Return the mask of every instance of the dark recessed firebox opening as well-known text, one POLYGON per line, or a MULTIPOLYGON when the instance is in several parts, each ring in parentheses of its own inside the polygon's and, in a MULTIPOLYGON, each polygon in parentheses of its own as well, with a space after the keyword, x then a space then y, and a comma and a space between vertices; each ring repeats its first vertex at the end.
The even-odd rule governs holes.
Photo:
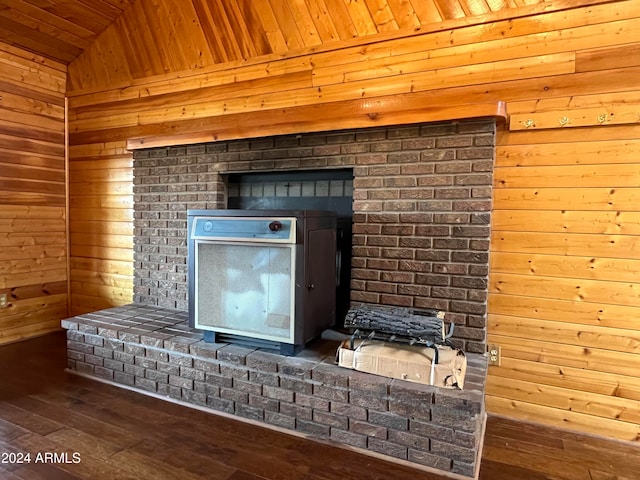
POLYGON ((336 291, 336 315, 335 324, 336 328, 342 328, 350 303, 350 295, 353 201, 353 169, 328 169, 322 170, 283 171, 262 173, 240 173, 226 175, 227 208, 232 209, 261 210, 323 210, 337 212, 336 253, 337 286, 336 291))

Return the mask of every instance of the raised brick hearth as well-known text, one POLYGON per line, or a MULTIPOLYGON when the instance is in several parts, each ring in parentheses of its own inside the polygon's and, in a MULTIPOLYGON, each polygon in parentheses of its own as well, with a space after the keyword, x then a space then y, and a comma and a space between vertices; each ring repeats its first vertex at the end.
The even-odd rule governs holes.
POLYGON ((134 304, 82 315, 63 321, 63 327, 67 329, 69 370, 177 401, 261 422, 317 438, 336 442, 463 477, 473 477, 477 472, 485 421, 483 393, 486 370, 486 357, 473 354, 468 355, 469 366, 464 391, 439 388, 352 371, 335 366, 335 356, 338 340, 322 339, 296 357, 287 357, 235 345, 204 343, 201 334, 188 328, 186 312, 158 307, 134 304))
MULTIPOLYGON (((488 263, 495 128, 494 120, 476 120, 206 143, 200 145, 137 150, 134 154, 134 304, 75 317, 62 323, 68 331, 69 369, 152 394, 257 421, 467 478, 476 475, 485 421, 484 396, 488 263), (187 325, 187 210, 226 208, 230 189, 228 173, 294 172, 321 169, 352 169, 354 179, 341 180, 341 194, 353 193, 353 216, 350 301, 446 311, 445 321, 456 324, 453 341, 468 354, 469 366, 464 391, 437 388, 343 369, 334 364, 338 341, 325 338, 293 358, 228 344, 208 344, 187 325)), ((285 183, 286 189, 273 188, 273 195, 302 196, 311 189, 319 197, 332 189, 330 182, 324 187, 285 183)))

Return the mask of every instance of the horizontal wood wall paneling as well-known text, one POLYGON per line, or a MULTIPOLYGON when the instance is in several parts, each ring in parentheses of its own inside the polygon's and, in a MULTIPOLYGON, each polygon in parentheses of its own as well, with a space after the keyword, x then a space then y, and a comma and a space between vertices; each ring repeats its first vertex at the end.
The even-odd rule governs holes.
MULTIPOLYGON (((20 177, 21 180, 33 180, 42 182, 44 184, 49 184, 53 190, 53 193, 60 191, 60 183, 63 187, 65 179, 64 172, 54 167, 43 167, 5 163, 0 160, 0 175, 5 178, 15 178, 20 177)), ((4 188, 11 189, 8 183, 4 188)))
POLYGON ((64 195, 50 195, 42 192, 24 193, 19 190, 10 190, 0 191, 0 205, 4 205, 8 208, 12 208, 13 206, 26 204, 44 206, 63 206, 65 202, 64 195))
POLYGON ((80 282, 102 286, 110 286, 123 289, 130 289, 131 287, 130 275, 122 274, 105 273, 105 272, 98 273, 80 269, 72 269, 72 273, 75 279, 76 279, 80 282))
POLYGON ((640 162, 625 164, 602 164, 558 166, 524 167, 501 167, 495 169, 494 180, 496 188, 524 188, 542 185, 546 188, 554 188, 558 187, 575 188, 609 187, 613 188, 622 187, 633 187, 638 184, 637 180, 640 173, 640 162), (579 178, 579 183, 575 181, 579 178))
POLYGON ((503 315, 489 315, 489 324, 497 331, 511 337, 540 340, 545 341, 561 337, 563 343, 591 348, 607 348, 612 350, 630 353, 637 353, 640 348, 640 330, 635 330, 604 327, 589 325, 582 325, 570 322, 541 320, 503 315))
POLYGON ((0 274, 0 293, 8 294, 8 307, 0 310, 0 344, 59 329, 59 320, 67 316, 67 264, 65 204, 64 120, 64 94, 66 74, 63 66, 7 45, 0 43, 0 274))
POLYGON ((124 209, 107 209, 83 207, 79 208, 71 207, 69 216, 73 218, 72 225, 77 221, 91 221, 97 218, 106 223, 115 222, 131 222, 133 217, 132 214, 132 210, 124 209))
MULTIPOLYGON (((445 105, 449 106, 475 104, 481 101, 496 102, 505 98, 524 99, 537 95, 544 97, 555 95, 565 95, 578 88, 583 94, 592 94, 598 91, 598 84, 601 74, 591 73, 576 75, 556 75, 545 78, 494 83, 489 86, 484 84, 431 91, 420 92, 416 94, 394 95, 394 99, 400 98, 407 102, 407 109, 411 104, 411 98, 415 97, 418 102, 423 94, 425 100, 430 98, 432 106, 445 105)), ((215 117, 175 122, 168 122, 130 127, 111 128, 71 134, 71 145, 117 141, 124 137, 135 138, 173 134, 181 134, 185 132, 202 132, 214 130, 221 124, 225 124, 225 120, 233 121, 230 115, 219 119, 215 117)), ((640 69, 622 69, 611 72, 613 80, 609 81, 608 86, 614 91, 627 91, 633 87, 637 87, 637 78, 640 73, 640 69)), ((263 112, 249 112, 245 118, 249 121, 256 117, 260 119, 260 113, 264 113, 266 119, 281 114, 279 110, 263 112)), ((355 105, 366 102, 371 105, 378 105, 379 98, 373 97, 367 100, 352 101, 355 105)), ((592 135, 596 138, 601 136, 611 139, 611 135, 604 132, 600 136, 597 131, 592 135)), ((582 129, 572 129, 567 131, 567 136, 574 130, 584 136, 582 129)), ((311 112, 313 108, 321 109, 321 105, 317 107, 312 105, 306 112, 311 112)), ((334 105, 326 105, 326 110, 334 105)), ((627 128, 627 127, 606 127, 608 128, 627 128)), ((252 136, 249 131, 244 136, 252 136)), ((324 113, 315 115, 321 117, 324 113)), ((235 136, 244 134, 240 132, 235 136)))
POLYGON ((66 285, 66 281, 62 280, 46 284, 38 284, 14 287, 9 289, 5 289, 3 293, 10 293, 12 298, 16 300, 32 299, 42 295, 44 292, 53 295, 64 294, 67 290, 66 285))
POLYGON ((598 303, 587 303, 579 301, 554 299, 545 297, 521 296, 494 293, 489 296, 488 307, 489 313, 524 317, 555 321, 559 320, 581 324, 604 326, 614 328, 638 330, 637 318, 640 314, 640 306, 626 306, 598 303))
POLYGON ((561 188, 546 188, 527 188, 495 189, 494 194, 494 200, 501 202, 502 207, 506 209, 543 210, 575 210, 616 211, 620 210, 635 212, 640 210, 640 191, 634 188, 575 188, 571 189, 561 188))
MULTIPOLYGON (((133 231, 133 221, 127 222, 124 221, 120 222, 104 222, 99 220, 87 221, 79 221, 74 221, 70 227, 70 233, 79 233, 86 232, 103 233, 113 235, 125 235, 130 238, 133 231)), ((132 267, 127 270, 132 272, 132 267)))
POLYGON ((41 139, 52 138, 54 142, 59 139, 59 135, 64 132, 64 128, 60 128, 61 118, 53 119, 31 113, 26 113, 18 112, 14 110, 6 109, 0 107, 0 114, 3 120, 0 126, 6 134, 9 130, 21 128, 28 130, 33 130, 34 137, 41 139))
POLYGON ((0 274, 4 275, 29 273, 33 271, 44 270, 58 270, 66 268, 66 259, 59 257, 46 257, 36 259, 35 261, 31 259, 10 259, 4 260, 2 265, 0 265, 0 274))
POLYGON ((45 121, 53 118, 56 122, 50 122, 49 127, 55 131, 60 131, 60 120, 64 120, 64 110, 62 106, 54 104, 48 101, 33 98, 22 88, 11 89, 9 84, 5 82, 0 86, 4 91, 0 101, 0 108, 8 112, 14 112, 21 115, 22 120, 31 118, 23 113, 39 115, 35 118, 41 121, 45 121), (12 90, 17 93, 10 92, 5 90, 12 90))
POLYGON ((0 50, 0 80, 4 82, 16 84, 34 91, 36 95, 40 94, 57 96, 59 102, 60 96, 64 95, 66 89, 65 80, 65 75, 57 70, 43 66, 35 65, 27 59, 16 59, 16 57, 0 50))
POLYGON ((71 310, 70 315, 78 315, 89 312, 92 312, 104 309, 112 308, 114 305, 114 300, 107 296, 98 297, 90 295, 74 294, 71 295, 71 310))
POLYGON ((569 128, 600 125, 601 126, 625 124, 640 124, 640 101, 636 104, 613 104, 606 107, 589 108, 537 114, 520 114, 512 115, 510 119, 510 130, 534 129, 557 128, 569 128))
POLYGON ((513 295, 553 298, 563 300, 581 301, 628 306, 636 306, 640 297, 640 287, 637 283, 629 282, 610 282, 581 279, 549 277, 500 273, 494 273, 490 280, 489 292, 494 292, 513 295))
POLYGON ((60 320, 52 320, 52 318, 61 317, 65 319, 67 308, 65 301, 64 307, 38 310, 38 314, 33 314, 29 316, 25 316, 23 324, 15 328, 7 328, 0 331, 0 343, 3 344, 15 342, 47 334, 60 329, 60 320), (28 323, 31 319, 37 316, 38 319, 28 323))
MULTIPOLYGON (((177 71, 179 61, 163 62, 169 69, 135 79, 126 60, 109 64, 110 71, 103 74, 105 53, 122 41, 107 34, 70 68, 71 158, 72 305, 76 313, 111 306, 123 300, 132 267, 131 250, 122 246, 133 221, 126 197, 131 197, 124 140, 133 149, 277 134, 394 124, 459 118, 469 107, 505 103, 511 115, 543 115, 557 122, 557 116, 640 102, 640 66, 635 57, 640 6, 636 1, 594 2, 561 2, 449 21, 450 15, 469 15, 474 5, 463 3, 452 9, 443 2, 426 2, 412 12, 423 23, 415 30, 348 39, 349 35, 373 32, 372 1, 336 7, 337 0, 307 1, 307 12, 328 12, 333 22, 321 21, 284 2, 261 2, 256 15, 274 54, 177 71)), ((640 126, 608 124, 514 131, 500 125, 497 139, 489 304, 489 341, 502 346, 503 366, 490 368, 489 408, 491 412, 638 441, 637 413, 630 410, 640 393, 637 355, 640 320, 637 243, 640 191, 637 186, 640 126)), ((399 2, 386 2, 377 21, 400 27, 415 21, 399 2)), ((215 60, 222 60, 225 45, 201 24, 215 60)), ((245 32, 227 39, 228 52, 240 47, 245 32)), ((234 2, 226 17, 247 11, 247 2, 234 2)), ((180 48, 192 48, 191 37, 180 48)))
POLYGON ((627 259, 640 259, 640 251, 635 247, 637 240, 636 236, 624 235, 570 234, 559 233, 519 232, 497 231, 492 233, 491 241, 495 244, 495 251, 522 253, 566 255, 627 259))
POLYGON ((133 274, 133 263, 128 261, 121 261, 90 258, 85 258, 75 257, 77 258, 72 258, 70 263, 72 270, 84 271, 90 274, 100 274, 101 271, 108 274, 132 276, 133 274))
POLYGON ((489 342, 501 345, 502 356, 561 366, 565 366, 621 375, 628 375, 636 370, 638 362, 638 355, 624 352, 619 352, 602 348, 589 348, 553 342, 554 338, 550 338, 546 341, 519 338, 496 334, 489 334, 489 342))
POLYGON ((52 270, 37 270, 35 269, 27 273, 13 273, 5 276, 5 281, 0 283, 0 287, 8 288, 9 286, 13 286, 17 287, 29 285, 36 281, 39 284, 51 283, 66 278, 66 264, 64 268, 52 270))
POLYGON ((4 165, 22 165, 26 167, 38 167, 47 169, 58 170, 64 169, 64 157, 43 154, 41 153, 34 153, 0 148, 0 157, 4 165))
POLYGON ((640 213, 615 211, 608 212, 598 211, 579 211, 561 210, 557 211, 541 210, 505 210, 496 211, 492 218, 492 228, 497 231, 505 230, 511 231, 553 232, 605 234, 640 235, 640 213))
POLYGON ((488 394, 516 400, 533 402, 539 405, 586 414, 607 419, 616 417, 619 421, 631 424, 626 427, 631 429, 638 424, 640 411, 635 407, 636 401, 591 393, 576 393, 576 391, 554 386, 540 386, 535 383, 515 379, 511 379, 507 385, 502 378, 490 376, 487 381, 488 394))
MULTIPOLYGON (((28 177, 29 172, 27 172, 27 177, 24 179, 9 179, 3 178, 2 185, 2 193, 12 192, 27 193, 33 195, 41 194, 43 199, 51 200, 56 205, 58 205, 61 198, 64 205, 65 194, 60 191, 64 189, 64 182, 43 181, 31 180, 28 177)), ((38 176, 42 174, 42 172, 37 172, 38 176)))
POLYGON ((133 248, 130 235, 123 235, 99 233, 72 232, 70 235, 71 242, 77 246, 83 245, 88 246, 124 248, 133 248))
POLYGON ((71 148, 69 195, 70 222, 69 227, 70 242, 71 308, 74 314, 84 313, 95 309, 130 303, 133 295, 133 163, 131 153, 125 151, 123 142, 108 144, 103 143, 71 148))
MULTIPOLYGON (((113 156, 117 156, 118 160, 124 155, 128 155, 131 159, 131 155, 126 148, 126 142, 118 141, 114 141, 110 142, 103 142, 92 144, 69 145, 69 153, 74 159, 78 159, 104 157, 105 160, 113 156)), ((75 168, 75 166, 70 165, 70 168, 75 168)))
MULTIPOLYGON (((107 108, 119 106, 116 102, 133 101, 142 99, 153 102, 153 97, 167 94, 176 95, 182 92, 189 92, 194 95, 202 94, 201 90, 211 93, 206 89, 239 83, 244 87, 250 87, 254 85, 262 86, 264 81, 274 76, 281 82, 285 76, 308 72, 309 81, 312 69, 309 58, 295 58, 293 59, 254 65, 243 65, 236 68, 225 68, 215 72, 187 74, 183 77, 166 79, 138 85, 131 85, 116 89, 112 88, 82 95, 71 96, 69 100, 72 109, 71 118, 77 113, 95 112, 99 113, 101 105, 107 108), (248 82, 243 84, 239 82, 248 82)), ((171 97, 166 97, 158 103, 167 103, 171 97)), ((146 105, 140 100, 137 105, 146 105)), ((178 101, 182 100, 177 96, 178 101)))
POLYGON ((67 64, 62 62, 57 61, 27 50, 5 43, 2 43, 2 51, 0 55, 11 55, 16 60, 23 61, 27 60, 27 64, 31 63, 35 63, 40 66, 57 71, 63 74, 67 74, 67 64))
POLYGON ((593 256, 586 257, 555 255, 535 255, 519 253, 495 252, 491 255, 491 267, 492 271, 503 273, 523 274, 596 280, 626 282, 633 282, 637 280, 637 273, 640 269, 640 261, 626 258, 621 259, 597 257, 593 256))
POLYGON ((576 71, 580 72, 587 71, 605 70, 629 66, 636 66, 640 65, 640 43, 632 43, 630 44, 617 46, 592 49, 582 52, 577 56, 576 63, 576 71))
POLYGON ((614 437, 630 441, 637 441, 638 435, 638 425, 576 412, 540 405, 535 403, 511 399, 487 394, 486 399, 487 407, 497 414, 512 417, 516 417, 533 422, 539 422, 541 418, 549 419, 552 424, 563 425, 567 428, 602 436, 602 432, 609 432, 614 437))
MULTIPOLYGON (((127 247, 106 247, 93 245, 75 244, 71 244, 71 257, 75 258, 79 257, 96 258, 107 260, 126 261, 133 261, 132 243, 127 247)), ((131 300, 132 292, 129 292, 129 303, 131 300)))
POLYGON ((14 232, 3 234, 0 238, 0 246, 4 247, 17 246, 40 245, 51 245, 64 244, 65 231, 52 232, 46 231, 48 232, 14 232))
MULTIPOLYGON (((131 180, 131 159, 123 159, 122 165, 119 169, 116 162, 114 162, 113 168, 106 168, 106 165, 97 163, 98 161, 91 162, 94 168, 84 168, 80 169, 74 167, 74 174, 73 183, 108 182, 127 182, 131 180)), ((86 160, 79 163, 85 164, 85 167, 88 167, 86 160)))
POLYGON ((48 295, 44 301, 42 298, 22 300, 12 300, 7 308, 9 313, 3 320, 3 324, 7 330, 19 328, 36 323, 40 323, 47 318, 47 315, 56 316, 61 319, 61 315, 65 315, 67 310, 67 295, 66 294, 48 295))
POLYGON ((101 284, 83 283, 74 281, 72 284, 72 291, 76 294, 98 298, 108 298, 115 302, 122 304, 131 303, 131 293, 130 285, 126 285, 122 287, 118 287, 110 285, 101 284))
MULTIPOLYGON (((635 41, 635 37, 631 32, 638 27, 638 21, 635 17, 618 23, 600 24, 574 27, 569 29, 569 24, 562 30, 555 30, 550 26, 551 31, 527 35, 515 28, 509 30, 508 35, 504 31, 482 29, 478 28, 476 32, 467 31, 465 37, 457 36, 453 46, 444 46, 450 42, 449 35, 438 33, 378 47, 372 46, 363 54, 367 59, 367 69, 362 69, 363 49, 348 49, 338 54, 318 54, 313 57, 314 69, 314 85, 322 85, 355 81, 375 77, 380 78, 419 71, 424 71, 449 67, 453 65, 475 65, 516 58, 521 59, 533 55, 529 45, 535 41, 538 45, 535 51, 536 56, 578 51, 582 48, 592 46, 592 35, 603 35, 613 44, 619 44, 620 40, 615 33, 620 32, 623 37, 622 41, 635 41), (566 38, 568 32, 570 39, 566 38)), ((616 67, 638 66, 630 62, 616 67)), ((558 25, 554 28, 562 28, 566 26, 558 25)))
POLYGON ((511 114, 554 112, 566 110, 591 108, 596 107, 602 107, 606 108, 613 104, 630 103, 640 103, 640 91, 636 88, 629 91, 621 92, 604 93, 596 95, 577 95, 569 97, 553 97, 544 99, 532 100, 527 100, 518 102, 514 101, 509 102, 509 110, 511 114))
POLYGON ((224 111, 229 111, 234 100, 248 102, 248 98, 268 92, 272 94, 283 93, 305 89, 311 87, 311 72, 304 66, 302 71, 286 73, 279 75, 270 73, 259 80, 250 80, 225 83, 215 86, 186 90, 182 93, 159 94, 122 102, 111 102, 83 108, 77 108, 70 119, 74 130, 91 130, 93 120, 102 121, 108 128, 110 116, 114 125, 138 124, 145 121, 144 117, 147 111, 154 115, 159 115, 170 121, 171 115, 168 105, 183 105, 183 110, 177 114, 177 118, 190 117, 194 116, 188 109, 193 108, 207 112, 213 111, 211 105, 221 105, 224 111))
MULTIPOLYGON (((4 135, 29 139, 32 141, 38 141, 51 144, 57 146, 61 140, 64 140, 64 132, 58 132, 13 121, 0 120, 0 127, 4 135)), ((16 114, 11 116, 15 118, 16 114)))
POLYGON ((14 135, 7 132, 7 134, 0 133, 0 141, 5 151, 9 150, 13 152, 16 151, 22 153, 26 152, 38 154, 42 154, 48 156, 55 156, 64 159, 64 145, 39 140, 35 140, 14 135))
POLYGON ((130 212, 133 208, 133 199, 131 195, 127 194, 123 194, 121 195, 112 195, 108 196, 98 195, 71 195, 69 201, 69 205, 73 208, 94 208, 125 209, 130 212))
MULTIPOLYGON (((591 136, 585 137, 586 131, 582 130, 576 139, 582 138, 583 141, 554 143, 550 141, 537 144, 533 143, 528 145, 526 149, 515 142, 509 145, 501 144, 496 151, 496 171, 503 167, 521 167, 567 165, 595 165, 623 163, 629 163, 630 159, 636 158, 640 153, 640 139, 632 137, 640 132, 640 126, 636 127, 608 127, 604 129, 591 129, 591 136), (592 138, 599 133, 605 138, 601 140, 592 138), (617 134, 622 137, 623 129, 627 130, 624 138, 616 139, 617 134)), ((522 141, 530 141, 525 133, 522 141)), ((575 130, 569 130, 565 132, 568 135, 575 130)), ((518 138, 510 135, 509 140, 518 138)))
MULTIPOLYGON (((462 86, 483 84, 493 80, 505 81, 526 78, 538 78, 563 72, 570 74, 573 70, 574 55, 569 53, 518 60, 511 60, 470 67, 454 67, 440 71, 414 73, 395 77, 393 82, 380 83, 377 79, 365 80, 332 86, 324 86, 320 89, 302 86, 288 91, 288 95, 274 95, 267 89, 253 95, 251 91, 234 99, 237 94, 230 95, 220 92, 220 100, 197 101, 191 100, 187 103, 168 99, 171 103, 155 110, 142 111, 131 109, 131 113, 124 115, 120 113, 102 116, 83 117, 71 122, 70 128, 72 133, 108 128, 127 126, 154 125, 163 122, 173 122, 188 119, 208 118, 249 111, 274 110, 288 107, 294 98, 296 104, 303 105, 345 101, 360 97, 375 98, 380 96, 402 94, 462 86)), ((76 142, 74 134, 71 141, 76 142)))
POLYGON ((495 382, 500 380, 508 384, 508 379, 512 378, 518 380, 560 387, 582 392, 589 392, 637 401, 640 400, 640 384, 637 378, 630 375, 620 375, 610 374, 604 375, 600 372, 564 366, 558 366, 506 357, 502 357, 500 369, 493 369, 492 376, 495 382), (544 382, 539 381, 544 378, 544 382))
POLYGON ((10 219, 0 218, 0 233, 9 235, 14 234, 23 234, 49 232, 65 232, 65 227, 64 222, 57 220, 43 219, 39 219, 37 223, 27 219, 15 218, 10 219))
POLYGON ((67 317, 66 257, 62 270, 62 276, 57 276, 63 280, 53 280, 47 283, 32 284, 28 282, 30 276, 34 281, 39 279, 30 271, 22 277, 26 280, 22 285, 0 286, 0 293, 8 294, 8 306, 1 311, 0 322, 0 343, 7 343, 42 334, 58 329, 60 319, 67 317))

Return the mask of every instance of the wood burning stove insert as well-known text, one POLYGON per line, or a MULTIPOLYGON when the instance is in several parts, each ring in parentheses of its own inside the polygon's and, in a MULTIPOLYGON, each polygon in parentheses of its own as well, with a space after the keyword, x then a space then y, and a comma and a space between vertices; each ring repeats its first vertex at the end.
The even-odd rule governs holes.
POLYGON ((205 331, 205 340, 229 342, 276 350, 285 355, 295 354, 334 323, 335 315, 336 265, 336 216, 334 212, 301 210, 193 210, 188 212, 188 257, 189 321, 191 326, 205 331))

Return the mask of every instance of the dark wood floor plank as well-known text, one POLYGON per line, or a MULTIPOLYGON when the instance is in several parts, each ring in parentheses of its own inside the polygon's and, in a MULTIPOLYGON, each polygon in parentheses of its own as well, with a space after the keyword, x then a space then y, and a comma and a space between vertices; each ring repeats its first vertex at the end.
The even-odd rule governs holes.
POLYGON ((623 475, 628 474, 620 470, 621 466, 625 466, 628 471, 635 472, 640 477, 640 452, 636 449, 631 448, 628 443, 622 442, 610 442, 606 444, 601 443, 599 439, 589 439, 589 441, 581 439, 563 439, 565 458, 570 458, 576 461, 586 462, 590 469, 598 470, 602 473, 608 472, 615 475, 619 473, 623 475))
MULTIPOLYGON (((201 480, 405 480, 442 480, 446 477, 358 453, 326 443, 306 439, 223 416, 204 412, 66 373, 66 342, 63 334, 59 333, 0 348, 0 451, 79 453, 82 461, 77 464, 54 464, 0 465, 0 480, 201 480)), ((640 446, 497 417, 489 416, 480 480, 640 480, 640 446)))
POLYGON ((59 423, 65 426, 76 429, 97 437, 103 437, 120 444, 132 445, 140 441, 142 437, 138 436, 135 432, 115 426, 109 423, 108 419, 99 420, 80 414, 71 407, 63 407, 50 404, 29 396, 25 396, 19 399, 11 399, 11 404, 32 412, 36 414, 59 423))
MULTIPOLYGON (((139 480, 137 473, 120 468, 120 465, 109 464, 102 462, 99 458, 86 454, 81 456, 81 461, 76 464, 54 464, 59 469, 82 479, 103 480, 115 479, 122 480, 139 480)), ((30 452, 33 457, 40 453, 51 452, 62 453, 64 452, 70 455, 77 453, 63 445, 56 442, 36 434, 29 434, 12 441, 16 446, 26 452, 30 452)), ((37 465, 33 461, 31 465, 37 465)))
POLYGON ((4 480, 24 480, 24 478, 19 476, 12 472, 11 472, 2 465, 0 465, 0 477, 4 480))
POLYGON ((226 480, 236 473, 238 469, 228 466, 226 461, 227 455, 219 456, 220 452, 217 447, 212 450, 208 450, 206 445, 193 442, 186 444, 172 442, 168 443, 162 443, 150 440, 143 440, 129 450, 175 468, 183 468, 192 474, 213 480, 226 480))
MULTIPOLYGON (((633 480, 637 478, 637 476, 623 476, 606 472, 602 472, 595 470, 590 470, 591 476, 588 480, 633 480)), ((630 475, 635 475, 632 471, 630 475)))
POLYGON ((544 455, 526 452, 515 449, 510 449, 506 452, 502 449, 485 444, 483 452, 483 459, 487 459, 500 462, 506 465, 513 467, 525 468, 545 475, 551 480, 582 480, 589 479, 589 472, 587 467, 583 464, 574 464, 546 457, 544 455))
POLYGON ((513 452, 510 462, 525 462, 530 465, 535 457, 543 463, 537 469, 554 473, 549 475, 564 479, 571 477, 573 471, 563 473, 564 465, 568 465, 590 480, 589 472, 593 470, 601 472, 619 473, 621 466, 625 466, 626 470, 640 473, 640 453, 639 448, 628 443, 564 431, 551 429, 524 423, 517 423, 492 416, 490 420, 491 435, 486 437, 484 457, 489 460, 495 451, 502 455, 506 452, 513 452))
POLYGON ((27 480, 82 480, 81 477, 76 476, 62 470, 58 466, 50 464, 33 464, 25 465, 15 470, 15 474, 20 478, 27 480))
POLYGON ((3 420, 23 429, 27 431, 44 435, 65 427, 59 423, 16 406, 2 401, 0 401, 0 416, 3 420))
POLYGON ((526 468, 508 465, 490 460, 483 459, 481 469, 482 467, 482 474, 481 478, 488 480, 551 480, 548 476, 541 472, 537 472, 526 468))
POLYGON ((28 433, 28 430, 3 420, 0 415, 0 439, 5 441, 9 441, 22 435, 28 433))

